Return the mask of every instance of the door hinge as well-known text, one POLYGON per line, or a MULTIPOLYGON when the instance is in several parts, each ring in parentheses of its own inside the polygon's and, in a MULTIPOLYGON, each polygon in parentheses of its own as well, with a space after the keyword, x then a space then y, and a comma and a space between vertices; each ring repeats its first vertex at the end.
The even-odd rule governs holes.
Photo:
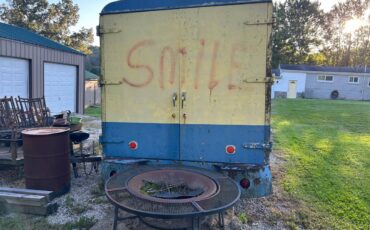
POLYGON ((100 86, 111 85, 120 85, 124 82, 121 81, 115 82, 106 81, 104 80, 100 80, 99 83, 100 86))
POLYGON ((101 26, 97 26, 96 29, 97 36, 101 36, 102 34, 115 33, 120 33, 122 30, 114 28, 105 29, 101 26))
POLYGON ((274 19, 276 18, 274 18, 270 19, 258 20, 258 19, 254 21, 246 21, 242 24, 247 25, 269 25, 274 24, 276 20, 274 19))
POLYGON ((274 79, 270 77, 266 77, 264 78, 259 78, 247 80, 243 80, 243 83, 271 83, 275 80, 274 79))
POLYGON ((251 143, 243 144, 243 148, 248 149, 256 149, 271 150, 272 148, 272 142, 268 142, 270 143, 251 143))

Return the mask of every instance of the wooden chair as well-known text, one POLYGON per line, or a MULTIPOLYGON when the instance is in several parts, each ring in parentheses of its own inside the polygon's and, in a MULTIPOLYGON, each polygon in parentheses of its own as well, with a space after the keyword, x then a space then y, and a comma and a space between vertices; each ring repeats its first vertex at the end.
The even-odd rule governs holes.
POLYGON ((44 97, 38 98, 25 98, 17 97, 16 100, 17 107, 21 121, 20 124, 23 127, 31 128, 32 127, 38 127, 49 126, 50 124, 50 113, 47 107, 46 106, 45 99, 44 97))
POLYGON ((14 162, 17 160, 17 151, 18 143, 22 141, 21 137, 20 120, 19 114, 14 102, 13 97, 7 97, 3 98, 0 98, 0 142, 5 143, 10 145, 11 160, 14 162))

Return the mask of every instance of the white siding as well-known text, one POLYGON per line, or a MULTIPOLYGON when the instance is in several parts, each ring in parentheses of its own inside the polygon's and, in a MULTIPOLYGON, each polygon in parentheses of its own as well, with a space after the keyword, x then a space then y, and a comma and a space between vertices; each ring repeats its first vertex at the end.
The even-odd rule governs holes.
POLYGON ((274 84, 272 87, 272 98, 274 98, 275 92, 287 92, 288 90, 289 81, 293 80, 297 81, 297 93, 304 93, 305 91, 306 77, 306 73, 296 72, 287 72, 282 69, 280 74, 281 78, 280 79, 276 79, 274 84))

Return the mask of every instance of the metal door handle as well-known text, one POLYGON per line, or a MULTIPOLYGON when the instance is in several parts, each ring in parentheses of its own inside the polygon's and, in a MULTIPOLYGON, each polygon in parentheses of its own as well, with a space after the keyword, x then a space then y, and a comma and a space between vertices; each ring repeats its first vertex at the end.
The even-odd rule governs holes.
POLYGON ((172 99, 173 103, 173 107, 176 107, 177 95, 176 91, 175 93, 173 93, 172 99))
POLYGON ((184 108, 184 103, 186 100, 186 92, 183 92, 182 95, 181 100, 182 102, 181 107, 184 108))

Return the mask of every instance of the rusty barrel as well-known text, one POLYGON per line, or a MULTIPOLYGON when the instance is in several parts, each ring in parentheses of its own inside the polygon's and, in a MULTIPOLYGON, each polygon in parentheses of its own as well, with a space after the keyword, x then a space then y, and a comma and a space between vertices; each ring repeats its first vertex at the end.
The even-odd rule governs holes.
POLYGON ((69 129, 65 128, 35 128, 22 131, 23 139, 24 163, 24 168, 26 188, 30 189, 34 189, 54 191, 56 195, 61 195, 69 191, 70 187, 70 148, 69 129))

